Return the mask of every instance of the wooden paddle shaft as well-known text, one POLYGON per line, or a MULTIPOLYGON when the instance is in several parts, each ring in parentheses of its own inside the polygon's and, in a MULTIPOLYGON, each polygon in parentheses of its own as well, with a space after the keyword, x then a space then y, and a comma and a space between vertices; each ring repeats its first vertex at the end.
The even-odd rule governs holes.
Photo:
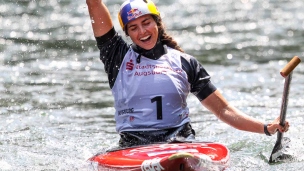
MULTIPOLYGON (((290 85, 292 78, 293 72, 291 71, 287 76, 286 78, 285 76, 285 81, 283 93, 282 100, 281 108, 280 119, 280 125, 283 126, 285 125, 286 111, 287 111, 288 99, 290 87, 290 85)), ((280 133, 279 131, 279 133, 278 136, 280 133)))
MULTIPOLYGON (((281 70, 280 74, 285 78, 285 82, 284 87, 282 100, 280 118, 280 125, 284 126, 286 117, 286 113, 288 102, 289 89, 292 77, 292 73, 293 69, 302 61, 296 56, 281 70)), ((270 156, 269 163, 272 163, 276 161, 276 159, 285 155, 286 157, 286 154, 282 153, 283 154, 276 156, 272 156, 275 154, 283 148, 282 145, 283 133, 279 132, 277 134, 277 139, 274 147, 270 156)))
POLYGON ((294 56, 291 60, 280 72, 280 73, 284 78, 288 76, 293 70, 301 61, 299 57, 298 56, 294 56))

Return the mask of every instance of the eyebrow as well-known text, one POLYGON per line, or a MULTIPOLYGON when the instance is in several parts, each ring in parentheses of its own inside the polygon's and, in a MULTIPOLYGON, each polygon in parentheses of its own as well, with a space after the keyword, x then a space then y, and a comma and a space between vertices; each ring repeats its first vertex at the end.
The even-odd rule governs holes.
MULTIPOLYGON (((144 23, 146 21, 152 19, 148 17, 144 18, 146 19, 143 19, 141 23, 144 23)), ((129 25, 128 28, 133 27, 131 26, 136 26, 136 24, 132 24, 134 25, 129 25)))

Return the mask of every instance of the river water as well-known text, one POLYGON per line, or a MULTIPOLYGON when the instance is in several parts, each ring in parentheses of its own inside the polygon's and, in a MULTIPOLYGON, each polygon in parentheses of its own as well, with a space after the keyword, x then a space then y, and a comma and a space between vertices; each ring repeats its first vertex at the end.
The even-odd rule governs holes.
MULTIPOLYGON (((115 131, 113 100, 102 64, 99 60, 98 51, 93 35, 85 1, 61 0, 1 0, 0 7, 0 162, 0 171, 75 170, 90 170, 87 159, 99 151, 116 146, 119 138, 115 131)), ((157 4, 168 30, 186 52, 195 56, 201 61, 212 77, 212 81, 230 102, 245 113, 269 123, 279 115, 284 81, 279 72, 293 56, 304 57, 304 22, 303 0, 225 0, 193 0, 189 1, 179 0, 159 0, 157 4)), ((293 73, 287 116, 291 126, 289 132, 284 135, 291 139, 290 152, 295 157, 291 161, 270 165, 267 162, 277 136, 268 137, 264 135, 240 131, 230 127, 220 121, 200 104, 191 94, 188 100, 193 126, 197 133, 197 139, 204 141, 211 141, 223 143, 230 149, 231 164, 228 170, 303 170, 303 122, 304 64, 300 64, 293 73)), ((117 19, 117 12, 122 1, 118 0, 106 0, 116 27, 120 31, 117 19)))

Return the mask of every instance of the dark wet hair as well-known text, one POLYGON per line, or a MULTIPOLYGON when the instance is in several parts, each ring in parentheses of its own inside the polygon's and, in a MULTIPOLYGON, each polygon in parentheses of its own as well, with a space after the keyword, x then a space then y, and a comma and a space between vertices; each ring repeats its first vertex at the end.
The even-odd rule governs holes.
MULTIPOLYGON (((165 27, 160 16, 154 15, 152 15, 153 18, 157 24, 159 33, 159 38, 161 42, 169 47, 170 47, 177 50, 181 52, 184 52, 184 50, 182 50, 182 49, 173 38, 173 37, 167 34, 165 30, 165 27)), ((129 36, 127 30, 128 30, 127 28, 124 30, 126 35, 129 36)))

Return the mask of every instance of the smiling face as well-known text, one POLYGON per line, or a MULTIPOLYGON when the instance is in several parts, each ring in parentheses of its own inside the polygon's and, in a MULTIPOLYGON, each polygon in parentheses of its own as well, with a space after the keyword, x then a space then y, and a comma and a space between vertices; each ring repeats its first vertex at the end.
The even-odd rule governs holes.
POLYGON ((130 37, 135 44, 146 50, 148 50, 152 49, 155 45, 157 41, 158 37, 158 29, 157 24, 153 18, 152 15, 144 15, 134 20, 129 22, 126 26, 127 32, 130 37))

